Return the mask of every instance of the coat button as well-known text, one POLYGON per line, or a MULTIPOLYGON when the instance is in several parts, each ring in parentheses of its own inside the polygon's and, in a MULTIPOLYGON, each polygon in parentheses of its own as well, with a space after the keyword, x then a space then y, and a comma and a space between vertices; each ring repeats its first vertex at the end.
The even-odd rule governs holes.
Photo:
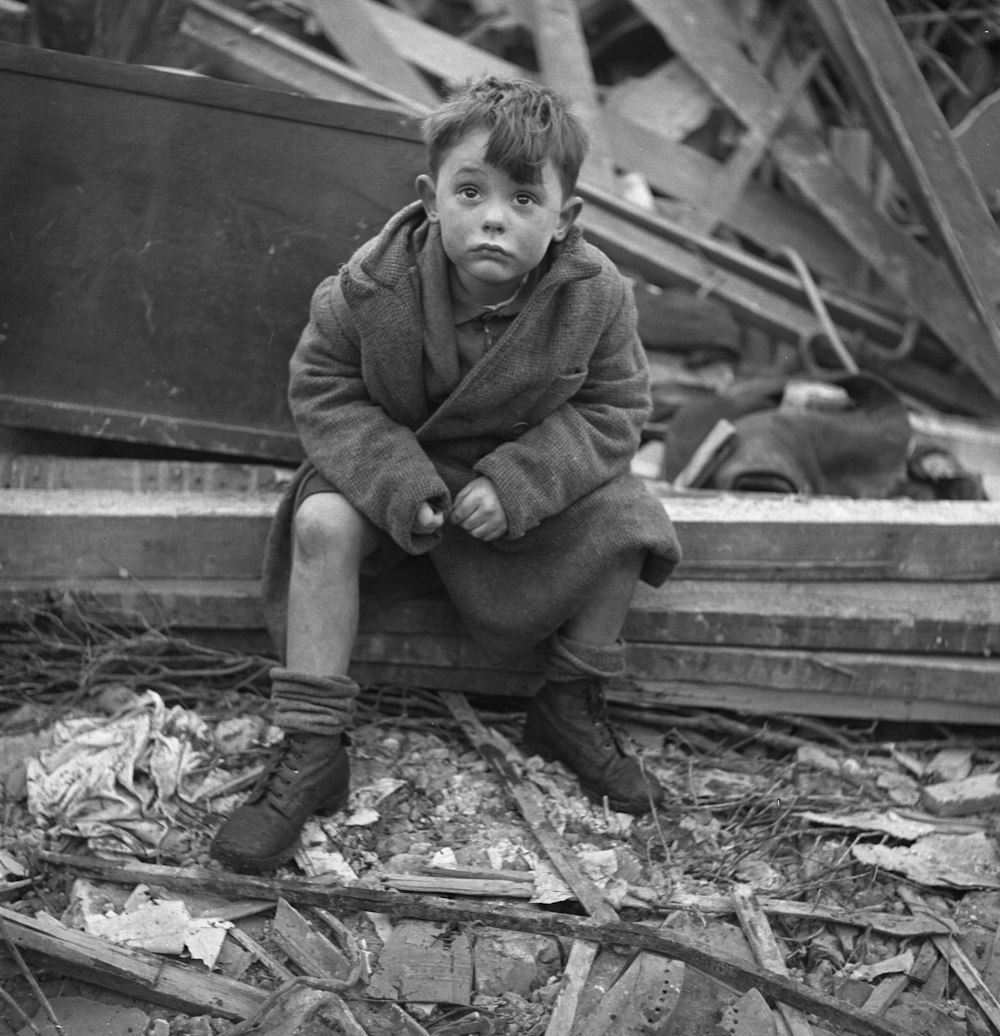
POLYGON ((524 434, 528 430, 529 426, 527 422, 519 422, 512 426, 509 432, 509 436, 512 438, 517 438, 524 434))

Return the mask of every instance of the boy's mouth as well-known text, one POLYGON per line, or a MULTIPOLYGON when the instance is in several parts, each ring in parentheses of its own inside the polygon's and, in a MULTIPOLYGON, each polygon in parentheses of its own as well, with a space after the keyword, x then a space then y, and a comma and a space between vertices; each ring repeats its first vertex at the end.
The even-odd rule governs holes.
POLYGON ((484 244, 477 246, 472 250, 476 253, 483 253, 489 255, 496 255, 510 258, 512 254, 500 245, 484 244))

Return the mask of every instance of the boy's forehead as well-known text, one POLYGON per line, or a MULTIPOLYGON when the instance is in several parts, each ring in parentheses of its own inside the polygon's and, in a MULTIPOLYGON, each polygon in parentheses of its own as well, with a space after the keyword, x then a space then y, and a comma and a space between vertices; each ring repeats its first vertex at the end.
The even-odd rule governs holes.
MULTIPOLYGON (((440 164, 440 172, 447 172, 452 176, 462 174, 490 171, 509 177, 509 173, 501 167, 486 160, 485 156, 489 141, 489 130, 485 128, 476 128, 469 131, 442 152, 440 164)), ((558 173, 551 159, 547 159, 537 180, 526 181, 518 180, 514 183, 536 186, 550 180, 558 182, 558 173)))

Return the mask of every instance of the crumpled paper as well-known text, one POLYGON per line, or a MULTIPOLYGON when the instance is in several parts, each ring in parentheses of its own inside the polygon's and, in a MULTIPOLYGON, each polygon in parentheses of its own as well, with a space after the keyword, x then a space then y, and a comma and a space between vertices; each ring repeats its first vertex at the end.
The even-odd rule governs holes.
POLYGON ((29 812, 52 831, 84 838, 95 855, 114 858, 123 854, 144 858, 168 848, 179 849, 186 836, 186 825, 176 819, 183 802, 193 803, 200 780, 191 776, 206 763, 211 743, 211 731, 200 717, 178 705, 168 709, 157 693, 147 690, 115 715, 58 720, 53 726, 53 745, 27 761, 27 791, 29 812))
POLYGON ((180 955, 188 951, 193 959, 201 960, 210 968, 214 967, 231 922, 213 918, 192 917, 187 904, 181 899, 166 899, 151 895, 148 886, 138 885, 120 912, 110 909, 102 914, 88 914, 84 916, 84 931, 117 944, 163 954, 180 955))

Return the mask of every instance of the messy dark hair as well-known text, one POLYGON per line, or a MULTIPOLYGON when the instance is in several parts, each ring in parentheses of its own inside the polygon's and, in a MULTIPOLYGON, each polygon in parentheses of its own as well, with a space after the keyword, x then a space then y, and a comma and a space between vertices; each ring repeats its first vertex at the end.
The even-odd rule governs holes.
POLYGON ((574 189, 588 146, 586 131, 561 98, 548 88, 527 80, 490 76, 468 84, 423 120, 422 126, 431 174, 436 178, 445 154, 471 132, 482 129, 490 131, 484 159, 519 183, 540 183, 545 163, 550 160, 559 175, 564 197, 568 197, 574 189))

